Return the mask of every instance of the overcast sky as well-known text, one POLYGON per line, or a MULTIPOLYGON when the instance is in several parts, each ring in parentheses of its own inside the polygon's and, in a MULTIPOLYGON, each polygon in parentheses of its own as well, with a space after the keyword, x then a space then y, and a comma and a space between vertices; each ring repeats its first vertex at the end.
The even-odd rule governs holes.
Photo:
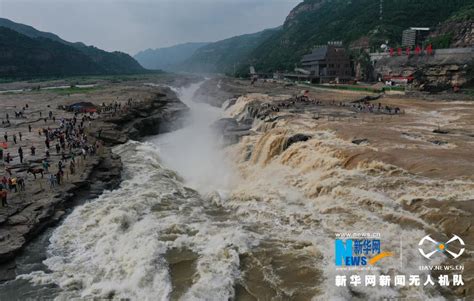
POLYGON ((170 46, 185 42, 193 42, 214 41, 245 33, 251 33, 281 25, 291 9, 303 0, 0 0, 0 17, 7 18, 17 22, 27 24, 43 31, 53 32, 64 39, 72 42, 81 41, 89 45, 93 45, 106 50, 119 50, 134 55, 140 50, 170 46))

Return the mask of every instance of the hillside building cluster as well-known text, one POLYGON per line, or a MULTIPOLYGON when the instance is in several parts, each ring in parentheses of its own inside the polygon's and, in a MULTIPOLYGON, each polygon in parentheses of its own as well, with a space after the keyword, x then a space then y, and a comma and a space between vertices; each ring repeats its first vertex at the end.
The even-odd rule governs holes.
MULTIPOLYGON (((314 83, 347 83, 356 79, 360 79, 360 75, 357 71, 358 67, 354 61, 352 61, 349 53, 339 40, 334 42, 330 42, 326 45, 316 46, 311 53, 304 55, 301 60, 301 68, 295 69, 298 77, 302 77, 314 83)), ((401 44, 403 48, 403 53, 410 53, 409 49, 417 47, 423 44, 430 32, 430 28, 420 27, 412 27, 403 31, 402 35, 401 44)), ((350 49, 369 52, 370 48, 369 38, 361 38, 351 45, 350 49)), ((395 49, 390 49, 387 45, 383 45, 382 56, 388 54, 393 56, 395 49)), ((400 55, 400 47, 395 54, 400 55)), ((414 51, 413 53, 419 53, 414 51)))

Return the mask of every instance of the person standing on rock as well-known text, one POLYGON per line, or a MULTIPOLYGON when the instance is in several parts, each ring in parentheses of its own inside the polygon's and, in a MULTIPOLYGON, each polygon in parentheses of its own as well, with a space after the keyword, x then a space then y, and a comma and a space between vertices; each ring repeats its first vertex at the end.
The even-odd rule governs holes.
POLYGON ((5 132, 4 137, 5 142, 8 142, 8 134, 9 133, 5 132))
POLYGON ((70 162, 70 166, 68 167, 70 167, 70 171, 71 175, 74 175, 75 173, 75 165, 74 161, 71 160, 70 162))
POLYGON ((7 192, 5 188, 5 190, 0 188, 0 196, 2 204, 2 207, 6 207, 8 206, 7 197, 7 192))
POLYGON ((50 174, 49 176, 50 188, 53 189, 54 189, 56 180, 55 177, 55 175, 54 174, 50 174))
POLYGON ((28 127, 30 134, 32 130, 32 128, 30 124, 29 123, 28 127))
POLYGON ((32 145, 30 149, 31 151, 31 156, 35 156, 35 151, 36 149, 34 145, 32 145))
POLYGON ((20 163, 23 163, 23 150, 21 146, 20 146, 18 150, 19 157, 20 159, 20 163))
POLYGON ((43 160, 42 164, 43 168, 46 172, 49 172, 49 164, 47 160, 43 160))
POLYGON ((57 185, 61 185, 61 171, 58 171, 56 174, 55 179, 56 177, 56 183, 57 185))
POLYGON ((19 138, 21 142, 22 140, 22 136, 23 136, 21 132, 19 132, 19 138))
POLYGON ((12 177, 12 184, 16 194, 18 191, 18 180, 15 176, 13 179, 12 177))
POLYGON ((19 186, 19 191, 25 191, 25 182, 23 178, 19 177, 17 182, 18 188, 19 186))

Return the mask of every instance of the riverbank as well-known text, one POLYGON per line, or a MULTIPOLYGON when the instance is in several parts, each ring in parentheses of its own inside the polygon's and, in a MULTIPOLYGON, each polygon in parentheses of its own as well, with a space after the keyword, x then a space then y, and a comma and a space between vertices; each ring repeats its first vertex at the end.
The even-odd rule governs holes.
MULTIPOLYGON (((159 78, 155 86, 147 82, 130 82, 126 84, 101 83, 95 93, 58 94, 52 91, 13 93, 2 95, 2 115, 0 119, 4 120, 0 132, 9 136, 8 148, 4 150, 4 157, 9 153, 13 160, 8 163, 2 160, 7 178, 24 178, 26 186, 25 190, 17 192, 12 191, 8 193, 8 206, 0 209, 0 281, 15 278, 15 264, 14 259, 26 245, 46 228, 55 225, 76 202, 94 198, 106 190, 114 189, 120 184, 122 165, 120 158, 111 152, 111 148, 130 139, 138 140, 148 135, 166 132, 180 127, 184 116, 188 109, 169 88, 157 85, 171 80, 159 78), (80 154, 76 154, 76 170, 73 175, 67 167, 62 185, 51 188, 49 182, 49 173, 45 172, 43 178, 39 173, 36 180, 26 171, 30 168, 40 169, 45 156, 44 137, 37 132, 44 128, 56 129, 61 118, 73 118, 73 113, 61 109, 65 106, 80 101, 89 101, 98 107, 117 104, 126 109, 93 114, 90 122, 86 121, 85 130, 88 138, 88 143, 100 145, 94 155, 89 155, 84 159, 80 154), (21 163, 17 151, 20 145, 24 151, 23 163, 21 163), (13 135, 17 135, 17 144, 12 141, 13 135), (30 147, 35 147, 35 154, 30 153, 30 147), (21 110, 24 117, 14 115, 21 110), (8 114, 10 123, 6 124, 6 114, 8 114), (19 133, 23 136, 20 142, 19 133)), ((54 172, 62 156, 51 147, 49 160, 50 172, 54 172)), ((186 83, 194 79, 178 79, 178 83, 186 83)), ((64 164, 69 164, 69 160, 62 160, 64 164)), ((76 117, 82 119, 82 113, 76 117)))
POLYGON ((217 78, 207 82, 197 94, 200 100, 217 106, 223 105, 225 100, 233 99, 224 106, 233 105, 240 96, 250 96, 245 100, 252 109, 255 116, 245 116, 252 119, 261 112, 261 119, 270 125, 285 120, 290 124, 292 119, 302 119, 315 130, 327 130, 337 133, 338 137, 348 142, 357 141, 363 144, 356 150, 339 150, 348 156, 347 167, 355 166, 365 160, 378 160, 388 164, 393 164, 413 173, 448 180, 473 178, 474 163, 471 159, 474 143, 474 98, 469 99, 464 96, 442 94, 434 95, 378 95, 356 91, 340 91, 322 90, 308 86, 287 85, 271 82, 257 82, 254 86, 247 81, 228 78, 217 78), (308 91, 308 97, 314 101, 307 102, 294 101, 297 96, 302 96, 304 91, 308 91), (276 105, 278 111, 268 108, 276 105), (388 106, 393 112, 384 111, 388 106), (400 110, 397 114, 393 111, 397 108, 400 110))

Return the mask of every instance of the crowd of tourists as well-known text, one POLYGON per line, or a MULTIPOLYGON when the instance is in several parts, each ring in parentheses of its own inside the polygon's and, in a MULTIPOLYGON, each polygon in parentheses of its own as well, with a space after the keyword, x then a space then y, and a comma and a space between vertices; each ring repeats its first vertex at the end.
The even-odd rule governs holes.
POLYGON ((401 112, 400 108, 398 107, 392 107, 387 105, 383 105, 380 103, 376 104, 368 102, 363 102, 365 103, 355 103, 351 105, 352 109, 358 112, 370 113, 391 114, 389 115, 396 114, 400 114, 401 112))
MULTIPOLYGON (((0 161, 5 167, 5 174, 0 179, 0 196, 3 207, 8 205, 8 193, 20 193, 25 191, 29 173, 36 180, 39 174, 43 179, 46 174, 49 187, 53 189, 64 182, 64 175, 73 175, 77 172, 78 156, 83 160, 96 154, 100 145, 100 141, 90 142, 85 129, 91 125, 91 114, 83 114, 75 113, 71 118, 59 117, 54 116, 53 112, 49 111, 45 121, 52 121, 56 126, 40 127, 35 134, 30 123, 27 130, 32 135, 38 135, 44 139, 44 152, 39 156, 37 146, 32 141, 30 146, 25 146, 24 134, 20 131, 14 133, 4 132, 3 140, 0 144, 0 161), (25 147, 29 148, 29 161, 25 162, 25 147), (53 160, 52 156, 58 158, 57 163, 53 160), (10 150, 16 147, 16 151, 10 150)), ((21 113, 15 112, 15 118, 26 118, 27 105, 21 111, 21 113)), ((10 116, 6 112, 4 124, 11 125, 10 116)))

